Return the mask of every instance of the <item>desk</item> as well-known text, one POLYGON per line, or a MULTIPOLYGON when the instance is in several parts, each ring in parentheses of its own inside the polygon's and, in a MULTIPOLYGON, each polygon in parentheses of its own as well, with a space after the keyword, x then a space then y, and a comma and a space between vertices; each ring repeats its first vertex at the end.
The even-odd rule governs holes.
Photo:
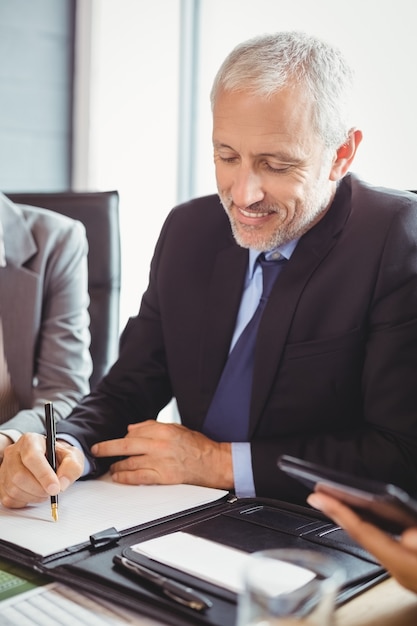
POLYGON ((336 626, 417 626, 417 595, 402 588, 394 579, 390 578, 372 588, 348 602, 336 611, 336 626))
MULTIPOLYGON (((356 597, 337 609, 335 626, 417 626, 417 595, 402 588, 394 579, 390 578, 356 597)), ((146 620, 142 626, 166 626, 166 623, 150 620, 146 620)))
MULTIPOLYGON (((417 595, 405 590, 394 579, 388 579, 348 602, 337 610, 335 626, 417 626, 417 595)), ((110 622, 115 626, 167 626, 167 622, 162 622, 144 617, 139 613, 121 610, 114 605, 109 604, 108 609, 113 615, 114 621, 110 622), (115 619, 112 607, 119 616, 119 619, 115 619)), ((97 611, 91 600, 87 609, 94 613, 95 623, 108 623, 107 619, 103 618, 104 622, 100 621, 101 611, 97 611)), ((67 589, 69 599, 74 595, 74 599, 77 603, 77 611, 82 610, 83 603, 78 599, 78 593, 67 589)), ((4 607, 0 602, 0 622, 1 624, 4 607)), ((65 590, 65 586, 58 584, 58 588, 65 590)), ((39 624, 39 622, 31 620, 27 623, 39 624)), ((62 624, 63 622, 56 620, 56 624, 62 624)), ((98 598, 100 605, 104 602, 98 598)))

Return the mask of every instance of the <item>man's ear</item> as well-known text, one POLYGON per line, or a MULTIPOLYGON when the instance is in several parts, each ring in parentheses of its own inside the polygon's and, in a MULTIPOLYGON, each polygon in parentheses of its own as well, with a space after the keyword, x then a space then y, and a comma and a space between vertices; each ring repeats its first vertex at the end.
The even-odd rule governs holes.
POLYGON ((354 158, 358 147, 362 139, 362 132, 357 129, 351 129, 347 141, 337 149, 334 161, 332 165, 329 178, 333 181, 337 181, 343 177, 349 169, 354 158))

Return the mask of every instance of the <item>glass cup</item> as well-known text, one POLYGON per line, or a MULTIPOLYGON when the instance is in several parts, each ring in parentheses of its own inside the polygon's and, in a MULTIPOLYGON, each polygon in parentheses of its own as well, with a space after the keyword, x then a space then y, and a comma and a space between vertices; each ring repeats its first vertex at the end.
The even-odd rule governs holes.
POLYGON ((331 626, 333 622, 336 596, 345 578, 344 570, 330 557, 313 551, 300 549, 273 549, 254 553, 249 557, 243 573, 243 590, 239 597, 238 603, 237 626, 331 626))

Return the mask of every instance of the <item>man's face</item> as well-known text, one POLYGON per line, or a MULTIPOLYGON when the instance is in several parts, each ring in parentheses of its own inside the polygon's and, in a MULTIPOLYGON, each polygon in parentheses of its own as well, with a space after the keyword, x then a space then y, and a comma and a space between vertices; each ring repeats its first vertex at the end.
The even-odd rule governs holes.
POLYGON ((213 136, 214 158, 218 191, 224 207, 230 219, 234 236, 239 245, 265 251, 301 236, 321 219, 332 201, 336 184, 329 178, 336 154, 326 149, 323 141, 314 130, 312 120, 312 104, 301 88, 295 87, 281 90, 268 99, 245 92, 220 92, 213 111, 213 136))

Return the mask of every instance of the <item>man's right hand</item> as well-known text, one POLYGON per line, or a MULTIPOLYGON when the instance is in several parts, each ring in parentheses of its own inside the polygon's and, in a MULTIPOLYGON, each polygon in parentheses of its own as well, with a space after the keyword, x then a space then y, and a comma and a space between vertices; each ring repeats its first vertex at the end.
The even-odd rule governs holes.
POLYGON ((32 503, 42 502, 51 496, 66 490, 69 486, 81 476, 84 464, 84 457, 80 450, 63 441, 57 441, 56 448, 57 472, 53 471, 46 458, 46 441, 43 435, 32 433, 27 433, 22 435, 18 441, 5 449, 3 461, 0 466, 0 501, 7 508, 20 508, 32 503))

